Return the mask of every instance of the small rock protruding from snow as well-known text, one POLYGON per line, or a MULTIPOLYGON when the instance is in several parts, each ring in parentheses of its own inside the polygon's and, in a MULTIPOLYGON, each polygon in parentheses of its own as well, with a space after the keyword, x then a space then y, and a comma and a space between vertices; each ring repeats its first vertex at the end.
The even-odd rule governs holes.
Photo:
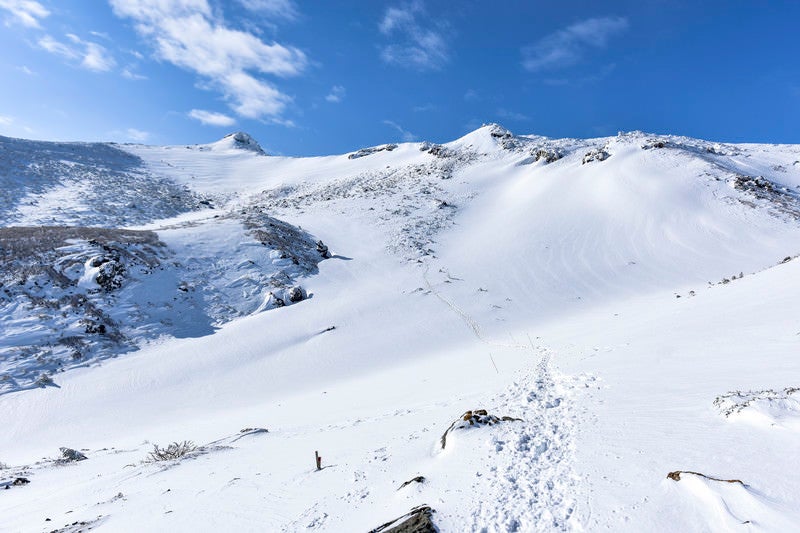
POLYGON ((584 164, 595 161, 604 161, 610 157, 610 153, 603 148, 598 148, 600 149, 595 149, 588 152, 583 156, 582 164, 584 164))

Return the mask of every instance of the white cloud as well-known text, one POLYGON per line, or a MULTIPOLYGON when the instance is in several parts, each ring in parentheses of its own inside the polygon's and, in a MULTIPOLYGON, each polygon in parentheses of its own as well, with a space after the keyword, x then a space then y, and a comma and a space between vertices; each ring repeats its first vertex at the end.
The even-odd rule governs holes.
POLYGON ((35 28, 40 28, 40 19, 46 18, 51 13, 40 3, 33 0, 0 0, 0 9, 4 9, 12 15, 12 19, 5 23, 16 22, 28 27, 35 28))
POLYGON ((88 70, 99 72, 105 72, 113 69, 116 64, 115 60, 103 46, 93 42, 84 41, 74 34, 67 34, 66 36, 71 44, 58 41, 48 34, 39 39, 38 43, 41 48, 49 52, 63 57, 69 60, 78 62, 80 66, 88 70))
POLYGON ((77 59, 79 55, 75 49, 57 41, 49 35, 46 35, 38 41, 39 46, 50 53, 56 54, 69 59, 77 59))
MULTIPOLYGON (((215 15, 207 0, 109 0, 116 16, 134 19, 138 32, 152 44, 158 58, 199 75, 205 80, 204 86, 222 93, 235 113, 248 118, 269 118, 276 121, 292 99, 257 75, 266 74, 281 77, 296 76, 303 72, 308 62, 304 53, 296 48, 276 43, 268 44, 252 33, 229 28, 215 15)), ((269 2, 250 2, 252 6, 266 8, 273 4, 269 2)))
POLYGON ((31 76, 35 76, 37 72, 35 72, 28 67, 24 65, 17 67, 17 69, 27 75, 31 76))
POLYGON ((423 3, 419 0, 415 0, 400 7, 388 7, 378 27, 381 33, 388 37, 396 37, 398 41, 381 47, 381 57, 384 62, 418 70, 439 70, 449 59, 449 49, 443 34, 437 29, 423 26, 418 19, 425 11, 423 3))
POLYGON ((222 113, 196 109, 192 109, 188 114, 189 117, 207 125, 223 127, 229 127, 235 124, 235 119, 222 113))
POLYGON ((329 94, 325 98, 326 101, 333 103, 340 103, 346 95, 346 89, 342 86, 336 85, 332 87, 332 88, 329 94))
POLYGON ((568 66, 578 62, 589 48, 605 48, 610 38, 629 27, 627 19, 619 17, 601 17, 588 19, 571 25, 545 37, 537 43, 522 50, 523 58, 522 64, 525 69, 533 72, 553 68, 568 66))
POLYGON ((13 118, 6 116, 0 115, 0 126, 9 126, 14 122, 13 118))
POLYGON ((406 130, 398 124, 390 120, 384 120, 383 123, 391 127, 399 132, 401 136, 402 141, 407 142, 412 142, 416 140, 417 136, 410 132, 406 130))

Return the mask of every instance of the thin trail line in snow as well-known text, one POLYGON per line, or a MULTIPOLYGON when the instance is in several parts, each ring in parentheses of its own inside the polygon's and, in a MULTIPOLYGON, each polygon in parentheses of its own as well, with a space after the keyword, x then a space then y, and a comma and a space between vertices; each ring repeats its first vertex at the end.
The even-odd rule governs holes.
POLYGON ((485 344, 491 346, 520 349, 529 349, 528 345, 520 344, 508 344, 491 341, 485 338, 481 332, 480 325, 470 316, 453 302, 444 296, 432 286, 428 278, 429 263, 426 265, 422 275, 425 284, 430 292, 446 305, 463 320, 472 331, 476 338, 485 344))

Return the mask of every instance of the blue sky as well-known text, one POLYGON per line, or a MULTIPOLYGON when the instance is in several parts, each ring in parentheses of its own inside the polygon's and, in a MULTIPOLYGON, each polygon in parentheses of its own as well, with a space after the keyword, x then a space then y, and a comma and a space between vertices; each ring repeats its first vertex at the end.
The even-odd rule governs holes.
POLYGON ((449 1, 137 0, 0 0, 0 135, 53 140, 105 140, 171 144, 203 143, 237 130, 252 133, 269 152, 293 155, 343 153, 364 146, 407 140, 449 141, 487 122, 499 122, 516 133, 533 133, 556 137, 593 137, 631 130, 680 134, 720 141, 800 143, 800 2, 690 1, 449 1))

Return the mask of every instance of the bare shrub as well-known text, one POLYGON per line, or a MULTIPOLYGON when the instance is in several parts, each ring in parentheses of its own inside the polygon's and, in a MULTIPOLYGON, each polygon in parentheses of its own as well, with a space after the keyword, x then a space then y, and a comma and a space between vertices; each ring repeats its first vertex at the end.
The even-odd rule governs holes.
POLYGON ((198 450, 198 448, 192 441, 188 441, 179 442, 174 442, 162 448, 155 443, 153 451, 149 453, 146 462, 154 462, 174 460, 184 457, 198 450))

